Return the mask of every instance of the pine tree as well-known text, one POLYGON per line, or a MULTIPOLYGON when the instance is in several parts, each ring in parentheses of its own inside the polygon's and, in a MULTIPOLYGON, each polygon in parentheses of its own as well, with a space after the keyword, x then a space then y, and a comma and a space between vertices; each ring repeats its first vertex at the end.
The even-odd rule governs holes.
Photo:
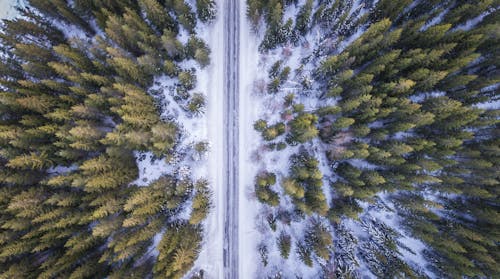
POLYGON ((295 28, 301 35, 305 35, 308 30, 311 18, 313 5, 313 1, 311 0, 307 0, 305 4, 301 8, 297 16, 296 22, 295 24, 295 28))
POLYGON ((178 28, 174 20, 167 11, 158 1, 154 0, 140 0, 139 5, 145 12, 147 17, 151 22, 157 29, 157 30, 162 31, 165 29, 176 33, 178 28))
POLYGON ((203 22, 209 22, 215 19, 216 15, 216 3, 212 0, 197 0, 196 2, 197 14, 198 18, 203 22))
POLYGON ((257 175, 255 185, 255 192, 258 199, 262 202, 267 204, 271 206, 275 206, 279 205, 280 199, 278 193, 269 188, 276 184, 276 175, 273 173, 264 172, 257 175))
POLYGON ((208 183, 205 179, 197 182, 195 186, 196 191, 197 191, 193 199, 192 206, 193 210, 191 214, 189 222, 194 225, 198 224, 206 218, 211 207, 211 198, 212 194, 208 187, 208 183))
POLYGON ((182 278, 183 274, 189 270, 193 266, 195 258, 199 252, 201 240, 201 231, 200 227, 182 223, 172 226, 167 230, 159 244, 160 255, 154 267, 154 275, 166 278, 182 278))
POLYGON ((315 125, 318 120, 317 116, 307 113, 302 113, 296 117, 289 123, 291 130, 288 139, 291 142, 296 142, 303 143, 313 139, 317 136, 319 132, 315 125))
POLYGON ((280 252, 281 257, 285 259, 288 259, 291 249, 291 237, 285 233, 283 232, 279 235, 278 242, 277 242, 280 252))

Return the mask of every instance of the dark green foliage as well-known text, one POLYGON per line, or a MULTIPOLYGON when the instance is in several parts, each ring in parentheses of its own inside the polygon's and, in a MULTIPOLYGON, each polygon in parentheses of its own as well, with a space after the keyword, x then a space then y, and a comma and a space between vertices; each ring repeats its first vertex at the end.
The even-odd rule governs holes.
POLYGON ((312 0, 307 0, 305 4, 301 8, 297 16, 295 27, 295 30, 299 32, 301 35, 305 35, 307 32, 309 28, 310 20, 311 22, 312 10, 314 1, 312 0))
MULTIPOLYGON (((494 220, 498 213, 498 56, 498 3, 492 0, 476 1, 376 1, 365 1, 357 8, 353 6, 356 1, 305 1, 305 5, 295 8, 294 36, 287 36, 287 23, 283 15, 293 9, 288 1, 268 1, 248 0, 248 16, 257 27, 261 20, 267 24, 261 47, 262 52, 278 53, 283 45, 297 44, 290 52, 307 52, 314 41, 308 41, 310 28, 321 33, 321 40, 291 73, 297 74, 289 81, 305 85, 299 98, 288 98, 279 114, 286 120, 287 143, 301 146, 300 153, 292 156, 289 176, 280 180, 283 191, 304 219, 314 212, 327 217, 336 229, 343 226, 349 218, 365 223, 360 217, 374 209, 369 205, 383 195, 386 203, 394 203, 406 233, 422 241, 428 246, 423 255, 428 261, 424 271, 408 263, 400 251, 406 247, 396 241, 402 236, 383 225, 377 224, 357 251, 372 273, 381 278, 421 278, 427 270, 439 277, 462 278, 496 277, 498 273, 497 237, 491 232, 498 231, 498 222, 494 220), (315 68, 310 80, 304 84, 307 77, 300 77, 310 66, 315 68), (346 46, 344 41, 357 32, 363 34, 346 46), (328 206, 323 195, 324 191, 332 191, 332 199, 328 206), (310 111, 310 101, 317 101, 318 107, 310 111), (301 97, 308 100, 307 106, 300 104, 301 97), (318 169, 319 160, 323 165, 324 175, 318 169), (489 102, 489 109, 477 109, 489 102), (362 9, 368 13, 359 17, 362 9)), ((314 255, 321 258, 320 263, 330 260, 345 262, 352 267, 356 260, 346 260, 347 254, 336 255, 332 260, 325 248, 336 232, 310 230, 303 240, 297 243, 297 253, 306 265, 313 265, 314 255), (324 235, 324 243, 313 249, 315 234, 324 235)), ((289 93, 281 87, 283 77, 291 78, 284 70, 288 62, 284 49, 283 57, 269 67, 268 91, 278 97, 289 93)), ((356 276, 356 268, 347 269, 339 277, 356 276)), ((269 126, 263 119, 255 128, 265 131, 269 126)))
POLYGON ((90 24, 80 17, 65 1, 61 0, 55 0, 51 1, 45 0, 31 0, 30 5, 39 10, 44 14, 66 22, 70 24, 74 24, 86 31, 93 34, 94 30, 91 29, 90 24))
POLYGON ((324 224, 314 221, 308 229, 305 235, 305 242, 308 247, 319 257, 327 261, 330 259, 330 250, 333 243, 333 239, 331 234, 324 224))
POLYGON ((390 18, 388 19, 394 20, 399 16, 400 16, 405 7, 406 7, 412 2, 411 0, 393 1, 386 0, 382 0, 378 2, 376 8, 375 6, 376 11, 372 14, 371 15, 373 21, 378 21, 385 18, 390 18))
POLYGON ((194 89, 194 87, 196 83, 196 76, 193 71, 183 71, 179 73, 178 77, 180 84, 181 88, 186 91, 194 89))
POLYGON ((316 126, 318 119, 316 115, 308 113, 301 113, 289 122, 290 128, 290 133, 287 139, 290 143, 304 143, 313 139, 317 136, 319 132, 316 126))
POLYGON ((143 9, 146 14, 147 19, 155 26, 157 30, 162 31, 165 29, 175 32, 178 32, 178 27, 175 21, 170 15, 166 9, 156 0, 141 0, 137 2, 139 2, 139 6, 143 9))
POLYGON ((192 36, 191 36, 186 46, 186 56, 189 58, 193 58, 199 63, 201 67, 204 67, 210 64, 210 51, 208 47, 204 41, 199 38, 192 36))
POLYGON ((267 204, 271 206, 275 206, 279 205, 279 201, 280 201, 278 193, 269 188, 276 184, 276 175, 273 173, 264 172, 257 175, 255 185, 255 192, 259 201, 267 204))
MULTIPOLYGON (((209 50, 203 42, 196 41, 194 53, 187 57, 185 47, 175 40, 180 23, 192 29, 197 22, 188 16, 193 13, 184 1, 176 1, 175 5, 166 5, 165 1, 148 0, 92 1, 50 1, 30 1, 31 10, 21 11, 23 18, 4 22, 0 39, 3 52, 0 65, 0 207, 1 213, 0 278, 150 278, 154 275, 160 278, 180 278, 189 270, 197 256, 202 234, 198 224, 204 220, 210 208, 211 195, 206 182, 194 182, 173 172, 165 175, 145 187, 139 187, 130 183, 138 178, 137 152, 151 152, 159 159, 170 157, 178 150, 180 130, 175 121, 161 119, 157 99, 149 94, 154 79, 166 73, 170 78, 184 78, 177 87, 187 91, 192 89, 196 80, 193 73, 183 74, 178 65, 184 58, 195 58, 203 65, 209 63, 209 50), (189 221, 172 224, 191 199, 193 209, 189 221), (154 237, 166 232, 158 248, 160 252, 157 260, 150 252, 154 237), (79 30, 79 38, 67 37, 78 33, 60 30, 68 25, 79 30), (97 26, 90 24, 95 19, 97 26), (203 53, 196 53, 200 47, 203 53)), ((203 103, 198 95, 192 94, 186 101, 194 111, 200 110, 203 103)))
POLYGON ((198 18, 203 22, 208 22, 213 20, 216 16, 216 5, 215 1, 211 0, 197 0, 196 2, 197 12, 198 18))
POLYGON ((182 278, 185 273, 191 269, 198 255, 200 247, 202 232, 200 227, 198 226, 182 223, 178 224, 173 224, 168 228, 159 244, 158 251, 159 249, 160 254, 154 268, 154 273, 157 278, 182 278))
POLYGON ((291 249, 291 236, 286 234, 287 233, 282 232, 278 238, 277 242, 281 257, 285 259, 288 259, 291 249))
MULTIPOLYGON (((262 137, 267 141, 271 141, 284 134, 286 129, 286 128, 285 124, 281 123, 277 123, 277 124, 270 126, 269 126, 262 131, 262 137)), ((256 123, 259 124, 261 123, 256 123)))
POLYGON ((256 131, 263 132, 266 128, 267 130, 267 122, 264 120, 259 120, 254 123, 254 128, 256 131))
POLYGON ((323 182, 322 180, 323 176, 318 167, 318 161, 313 157, 307 154, 305 150, 301 150, 299 154, 293 155, 290 159, 291 166, 290 169, 290 178, 284 180, 282 185, 285 191, 285 193, 291 196, 297 209, 309 215, 313 213, 317 213, 320 215, 326 215, 328 210, 328 206, 326 202, 326 198, 322 190, 323 182))
POLYGON ((196 94, 193 94, 190 101, 189 101, 187 109, 193 114, 196 115, 203 113, 206 103, 204 95, 203 95, 199 93, 194 93, 196 94))
POLYGON ((195 12, 191 10, 190 6, 183 0, 167 0, 162 2, 164 2, 164 6, 172 9, 177 18, 177 20, 185 29, 191 33, 194 33, 194 29, 196 25, 196 16, 195 12))
POLYGON ((311 249, 301 242, 297 244, 297 248, 296 251, 300 260, 307 266, 311 267, 313 266, 312 253, 311 249))
POLYGON ((212 205, 211 201, 212 193, 208 187, 208 183, 205 179, 200 181, 196 182, 195 187, 196 193, 194 197, 192 203, 192 210, 189 222, 194 225, 198 224, 205 219, 209 212, 212 205))
MULTIPOLYGON (((260 49, 263 50, 269 49, 274 47, 285 42, 287 38, 285 37, 287 30, 286 26, 283 22, 283 4, 281 0, 264 1, 260 0, 247 0, 248 7, 247 14, 256 26, 264 14, 265 20, 268 26, 264 39, 260 45, 260 49)), ((291 26, 288 27, 291 31, 291 26)))
MULTIPOLYGON (((399 257, 397 249, 398 244, 396 239, 399 237, 399 234, 383 223, 374 222, 373 220, 369 221, 363 221, 363 225, 369 229, 370 233, 368 239, 362 243, 363 250, 361 256, 368 264, 369 270, 379 278, 420 278, 422 275, 415 271, 399 257)), ((400 245, 404 246, 404 243, 400 245)))

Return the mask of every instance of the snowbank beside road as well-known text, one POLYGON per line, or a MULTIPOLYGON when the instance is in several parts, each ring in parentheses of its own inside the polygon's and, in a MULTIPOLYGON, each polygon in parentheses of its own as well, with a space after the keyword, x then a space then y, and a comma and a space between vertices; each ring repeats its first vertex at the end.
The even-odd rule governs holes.
POLYGON ((206 121, 205 125, 207 130, 208 141, 210 145, 208 160, 207 173, 211 189, 213 193, 212 200, 213 206, 210 213, 205 222, 205 240, 201 252, 194 266, 198 269, 203 269, 205 278, 210 279, 223 278, 223 232, 224 226, 223 219, 224 207, 223 162, 223 72, 224 49, 223 42, 223 21, 224 17, 223 0, 217 0, 217 19, 207 27, 203 25, 198 34, 209 46, 211 50, 211 64, 204 69, 198 72, 198 87, 199 91, 206 93, 207 99, 206 121))
POLYGON ((254 189, 253 182, 258 166, 252 157, 252 153, 260 146, 260 136, 253 128, 253 122, 258 119, 259 109, 253 95, 254 87, 254 81, 260 76, 258 66, 260 55, 258 51, 258 43, 260 40, 254 34, 251 29, 250 24, 246 16, 246 5, 240 5, 240 69, 239 124, 240 129, 239 142, 239 216, 239 279, 251 278, 253 279, 257 273, 257 266, 261 263, 257 251, 257 245, 261 237, 261 233, 256 229, 257 220, 260 209, 259 203, 253 195, 254 189))

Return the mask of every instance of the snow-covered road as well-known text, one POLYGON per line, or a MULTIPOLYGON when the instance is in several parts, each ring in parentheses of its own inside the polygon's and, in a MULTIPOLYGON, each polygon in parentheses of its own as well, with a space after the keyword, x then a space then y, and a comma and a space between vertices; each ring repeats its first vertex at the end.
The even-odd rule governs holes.
POLYGON ((238 216, 239 204, 239 178, 238 174, 239 166, 239 124, 238 120, 239 98, 239 8, 239 1, 226 0, 224 6, 225 13, 224 18, 224 97, 224 164, 223 168, 224 172, 225 201, 224 224, 224 277, 227 279, 237 279, 239 276, 239 259, 238 238, 239 220, 238 216))

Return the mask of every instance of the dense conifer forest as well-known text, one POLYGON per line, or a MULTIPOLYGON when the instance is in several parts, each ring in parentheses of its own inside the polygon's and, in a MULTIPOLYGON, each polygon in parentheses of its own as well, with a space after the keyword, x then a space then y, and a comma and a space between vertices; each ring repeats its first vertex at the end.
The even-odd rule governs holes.
MULTIPOLYGON (((500 24, 499 0, 474 1, 460 0, 446 1, 424 0, 416 1, 372 0, 352 1, 320 0, 316 1, 248 0, 247 14, 257 30, 265 30, 260 46, 269 74, 264 84, 257 82, 255 90, 280 104, 275 116, 258 120, 253 126, 267 143, 265 153, 288 154, 289 170, 264 170, 256 177, 255 188, 257 198, 265 205, 270 236, 274 238, 282 258, 286 261, 295 252, 306 266, 319 265, 324 278, 359 278, 362 266, 378 278, 493 278, 500 274, 498 245, 500 228, 499 217, 499 109, 487 104, 498 103, 500 24), (419 266, 409 262, 408 251, 401 232, 424 243, 425 266, 419 266), (390 226, 376 218, 374 211, 384 211, 396 216, 397 226, 390 226), (306 223, 305 231, 297 233, 297 223, 306 223)), ((259 249, 264 266, 268 266, 269 250, 275 243, 265 241, 259 249)), ((281 277, 278 264, 269 268, 275 278, 281 277)))
POLYGON ((182 0, 97 1, 32 0, 16 19, 3 21, 0 36, 1 55, 0 78, 0 278, 180 278, 191 269, 199 251, 203 235, 201 223, 210 209, 211 195, 206 180, 194 181, 180 169, 175 169, 143 188, 131 183, 138 178, 136 152, 149 152, 171 163, 180 155, 182 132, 176 118, 161 115, 160 101, 150 89, 158 78, 168 79, 173 84, 176 102, 189 114, 203 113, 204 95, 191 92, 197 79, 193 68, 188 68, 183 61, 195 60, 201 68, 210 63, 210 49, 196 34, 197 24, 211 21, 215 16, 215 3, 210 0, 197 0, 195 9, 182 0), (178 41, 179 32, 184 32, 185 42, 178 41))
MULTIPOLYGON (((242 66, 240 75, 253 79, 252 102, 244 107, 265 108, 250 127, 239 127, 259 134, 259 144, 247 165, 238 166, 239 170, 251 169, 254 162, 260 168, 247 177, 251 189, 240 188, 243 197, 256 200, 257 208, 239 206, 241 211, 255 211, 256 220, 238 220, 260 233, 258 242, 240 230, 240 244, 255 241, 256 274, 238 274, 252 278, 497 278, 500 273, 500 192, 499 73, 500 51, 500 0, 246 0, 246 15, 258 40, 258 74, 242 66)), ((206 92, 198 92, 199 73, 211 65, 213 52, 200 33, 213 23, 222 7, 213 0, 29 0, 16 18, 0 22, 0 278, 212 278, 195 263, 207 238, 206 219, 221 197, 215 197, 209 179, 193 176, 189 167, 207 154, 211 143, 189 139, 188 129, 208 129, 183 123, 203 116, 207 106, 206 92), (162 163, 162 175, 153 179, 141 176, 144 159, 162 163)))

